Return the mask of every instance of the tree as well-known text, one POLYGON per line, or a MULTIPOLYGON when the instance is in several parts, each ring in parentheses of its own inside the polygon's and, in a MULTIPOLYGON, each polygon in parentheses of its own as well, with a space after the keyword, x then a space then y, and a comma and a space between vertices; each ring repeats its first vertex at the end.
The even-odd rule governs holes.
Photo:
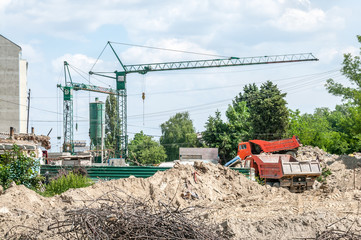
POLYGON ((115 149, 116 142, 117 114, 117 100, 115 95, 108 95, 105 105, 105 144, 106 148, 111 149, 115 149))
POLYGON ((249 122, 249 112, 245 101, 239 102, 238 103, 236 99, 228 108, 226 112, 227 122, 223 122, 221 118, 221 113, 216 110, 215 117, 211 116, 208 119, 205 125, 205 130, 202 134, 202 138, 208 147, 214 147, 218 148, 220 158, 223 163, 237 155, 237 151, 238 143, 248 138, 251 128, 249 122))
POLYGON ((288 111, 285 99, 286 94, 281 93, 277 86, 268 81, 259 88, 254 84, 250 84, 245 86, 242 92, 238 94, 229 106, 226 112, 227 121, 223 122, 221 118, 221 114, 218 110, 214 116, 210 116, 205 125, 206 130, 203 132, 202 137, 208 147, 217 147, 219 150, 219 155, 223 162, 231 159, 236 156, 238 144, 241 142, 257 138, 268 140, 280 138, 287 134, 288 122, 288 111))
POLYGON ((289 122, 288 117, 289 112, 287 106, 286 108, 287 103, 285 99, 287 93, 281 93, 277 86, 270 81, 265 82, 267 83, 262 84, 259 91, 252 86, 252 92, 248 93, 246 101, 249 102, 250 120, 253 132, 253 138, 258 138, 266 140, 280 139, 286 135, 289 122))
POLYGON ((196 147, 200 145, 197 139, 197 135, 192 121, 189 117, 189 112, 184 112, 182 113, 178 113, 174 116, 173 116, 167 121, 161 124, 161 128, 162 134, 160 141, 161 145, 164 146, 167 156, 167 160, 171 161, 179 159, 179 147, 196 147))
POLYGON ((345 128, 348 128, 347 123, 349 123, 351 119, 344 121, 350 113, 346 113, 351 109, 344 108, 346 107, 337 106, 335 110, 331 111, 327 108, 317 108, 313 114, 306 114, 300 115, 300 111, 290 111, 290 119, 289 136, 297 135, 303 144, 306 145, 317 146, 331 153, 342 154, 350 152, 350 139, 345 128))
MULTIPOLYGON (((361 119, 360 121, 361 113, 361 57, 360 59, 361 51, 361 47, 359 56, 354 56, 350 53, 344 54, 343 66, 340 72, 347 78, 348 78, 352 86, 353 87, 346 87, 341 84, 336 82, 332 79, 328 79, 326 85, 325 85, 328 92, 336 96, 341 96, 343 101, 348 101, 348 104, 343 106, 338 106, 340 112, 338 117, 342 117, 337 121, 338 125, 337 126, 342 133, 342 134, 347 135, 347 142, 349 143, 350 147, 349 151, 357 151, 361 150, 361 146, 360 142, 361 138, 361 119), (341 108, 343 108, 341 113, 341 108)), ((357 36, 358 42, 361 43, 361 36, 357 36)))
POLYGON ((29 188, 37 189, 39 187, 39 183, 44 179, 38 173, 40 165, 40 161, 32 157, 27 156, 17 145, 13 145, 12 150, 6 151, 0 155, 0 184, 4 189, 8 188, 13 181, 18 185, 22 184, 29 188))
POLYGON ((151 136, 149 136, 145 135, 142 130, 140 133, 136 133, 133 140, 130 142, 128 146, 129 156, 130 159, 133 159, 142 164, 157 164, 165 161, 167 156, 166 156, 164 148, 157 142, 153 140, 151 136))
MULTIPOLYGON (((326 84, 326 88, 330 93, 334 95, 343 97, 343 100, 347 100, 360 107, 361 107, 361 63, 360 56, 352 56, 351 53, 344 54, 343 66, 340 72, 350 80, 351 84, 357 86, 354 88, 350 87, 346 87, 339 83, 337 83, 332 79, 328 79, 326 84)), ((358 42, 361 43, 361 36, 357 36, 358 42)))
POLYGON ((231 143, 231 139, 229 135, 229 129, 227 123, 223 122, 221 118, 221 113, 217 110, 214 117, 210 115, 205 125, 205 129, 206 129, 202 134, 202 138, 208 147, 214 148, 218 148, 220 158, 223 162, 230 159, 230 151, 231 153, 233 147, 231 143))

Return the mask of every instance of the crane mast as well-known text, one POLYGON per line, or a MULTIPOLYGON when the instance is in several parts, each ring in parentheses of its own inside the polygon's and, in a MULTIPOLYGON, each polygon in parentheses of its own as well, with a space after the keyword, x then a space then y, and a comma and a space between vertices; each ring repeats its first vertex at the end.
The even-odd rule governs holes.
POLYGON ((87 91, 115 95, 118 93, 115 89, 102 87, 98 86, 81 83, 76 83, 72 81, 72 79, 69 68, 69 65, 67 61, 64 62, 65 85, 58 84, 57 87, 63 91, 63 123, 64 135, 63 152, 67 152, 74 153, 74 128, 73 117, 74 119, 73 112, 73 91, 87 91))
POLYGON ((113 72, 111 76, 103 72, 93 72, 91 71, 88 73, 104 77, 111 78, 116 80, 117 102, 117 119, 119 119, 117 126, 117 137, 116 150, 115 152, 117 157, 127 158, 128 137, 127 132, 127 109, 126 78, 127 74, 134 73, 145 74, 149 72, 162 71, 191 69, 212 68, 240 66, 265 64, 284 63, 314 61, 318 61, 318 59, 311 53, 290 54, 282 55, 276 55, 253 57, 241 57, 243 58, 234 57, 219 59, 169 62, 144 64, 124 65, 117 54, 110 41, 107 42, 120 64, 123 70, 113 72))

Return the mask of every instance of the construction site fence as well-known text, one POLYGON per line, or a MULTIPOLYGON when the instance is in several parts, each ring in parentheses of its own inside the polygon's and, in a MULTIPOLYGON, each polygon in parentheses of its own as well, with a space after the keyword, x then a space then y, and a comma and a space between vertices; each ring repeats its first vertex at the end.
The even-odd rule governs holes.
MULTIPOLYGON (((157 171, 165 171, 172 168, 168 167, 164 167, 142 166, 128 166, 124 167, 108 166, 67 166, 45 165, 41 165, 40 172, 42 176, 48 175, 50 178, 55 176, 58 174, 59 170, 64 169, 71 172, 75 168, 85 168, 90 178, 95 180, 98 179, 109 180, 114 179, 127 178, 133 176, 139 178, 147 178, 154 175, 157 171)), ((250 168, 231 168, 234 170, 245 175, 245 176, 249 178, 250 172, 250 168)))

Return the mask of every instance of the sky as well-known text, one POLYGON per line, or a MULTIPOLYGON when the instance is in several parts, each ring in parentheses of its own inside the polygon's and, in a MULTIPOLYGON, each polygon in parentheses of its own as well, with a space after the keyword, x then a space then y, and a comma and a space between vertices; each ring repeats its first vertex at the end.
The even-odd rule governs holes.
MULTIPOLYGON (((134 64, 219 58, 263 56, 299 53, 312 53, 320 61, 244 66, 206 69, 153 72, 143 75, 135 73, 127 75, 128 111, 128 133, 131 139, 140 130, 158 140, 161 133, 160 125, 178 112, 188 111, 197 132, 203 131, 206 121, 218 109, 223 115, 228 106, 246 84, 255 83, 259 86, 268 80, 272 81, 285 93, 289 108, 293 110, 299 109, 303 113, 312 113, 316 108, 323 107, 334 109, 336 104, 341 104, 341 99, 328 93, 324 86, 327 79, 332 78, 336 81, 348 85, 348 81, 340 72, 344 53, 359 54, 359 44, 356 37, 360 21, 361 3, 355 0, 344 1, 336 0, 321 1, 301 0, 227 0, 223 1, 211 0, 148 1, 144 0, 104 0, 100 1, 86 0, 0 0, 0 34, 21 46, 23 59, 28 61, 28 87, 31 91, 30 124, 37 134, 47 135, 51 128, 52 151, 58 151, 63 139, 62 93, 56 84, 64 84, 63 60, 71 65, 70 71, 73 81, 86 83, 104 87, 115 87, 114 79, 88 76, 89 70, 113 72, 122 70, 119 62, 106 43, 110 40, 123 65, 134 64), (142 91, 147 98, 142 100, 142 91)), ((96 97, 105 102, 106 95, 82 91, 74 92, 74 122, 78 127, 74 132, 74 140, 89 140, 89 102, 93 102, 96 97)))

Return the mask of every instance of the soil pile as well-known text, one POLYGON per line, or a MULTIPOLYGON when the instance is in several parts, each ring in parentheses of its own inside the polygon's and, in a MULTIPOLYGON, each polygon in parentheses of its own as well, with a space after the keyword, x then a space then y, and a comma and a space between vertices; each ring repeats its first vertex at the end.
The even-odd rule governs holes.
POLYGON ((87 188, 70 190, 59 196, 44 198, 32 191, 22 186, 13 186, 0 196, 0 238, 4 238, 5 233, 12 227, 17 225, 26 226, 14 228, 11 232, 19 235, 24 232, 35 231, 34 228, 44 230, 33 235, 41 239, 50 238, 55 239, 59 236, 54 232, 46 230, 48 225, 65 218, 65 212, 86 207, 102 207, 96 202, 110 194, 119 199, 128 199, 130 196, 148 204, 154 209, 162 203, 174 209, 186 209, 198 222, 214 226, 222 238, 229 239, 271 239, 314 238, 318 232, 326 230, 326 226, 343 231, 351 227, 353 231, 361 231, 361 191, 360 169, 357 165, 360 154, 355 154, 351 156, 338 156, 328 154, 317 148, 302 147, 299 154, 299 158, 306 159, 318 157, 334 173, 327 179, 328 192, 321 189, 308 191, 301 194, 290 193, 288 190, 263 186, 251 181, 238 172, 222 166, 197 162, 194 166, 186 165, 177 165, 168 171, 160 172, 149 178, 143 179, 133 177, 97 183, 87 188), (356 179, 357 187, 353 190, 352 179, 353 168, 349 168, 352 162, 356 163, 356 179))

